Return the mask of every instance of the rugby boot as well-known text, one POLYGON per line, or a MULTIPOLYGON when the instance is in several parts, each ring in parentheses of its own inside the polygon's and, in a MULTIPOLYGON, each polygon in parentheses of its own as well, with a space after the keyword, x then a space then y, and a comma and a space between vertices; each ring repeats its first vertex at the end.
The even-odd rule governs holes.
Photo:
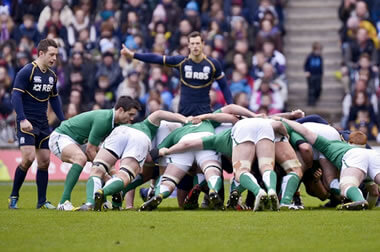
POLYGON ((201 188, 199 184, 198 184, 194 186, 187 195, 184 201, 184 205, 183 206, 184 210, 190 210, 199 208, 199 203, 198 203, 200 192, 201 194, 201 188))
POLYGON ((94 211, 101 211, 103 207, 104 201, 104 193, 102 189, 99 189, 95 194, 95 200, 94 211))
POLYGON ((273 211, 278 211, 280 207, 280 206, 277 194, 274 190, 269 190, 268 195, 269 207, 270 205, 269 209, 271 209, 273 211))
POLYGON ((74 209, 73 211, 93 211, 93 205, 89 204, 83 204, 83 205, 74 209))
POLYGON ((112 195, 112 210, 121 210, 122 206, 122 193, 120 192, 118 193, 116 193, 112 195))
POLYGON ((57 207, 57 210, 62 211, 72 211, 74 210, 74 206, 72 204, 69 200, 66 200, 65 202, 61 204, 59 203, 57 207))
POLYGON ((336 208, 339 210, 363 210, 368 209, 368 202, 365 200, 361 200, 363 201, 359 201, 347 203, 340 205, 336 208))
POLYGON ((161 195, 158 195, 153 197, 141 205, 139 211, 151 211, 157 208, 160 203, 162 202, 163 198, 161 195))
POLYGON ((297 206, 298 209, 302 210, 304 209, 304 205, 302 201, 302 199, 300 193, 301 192, 296 192, 293 197, 293 202, 295 206, 297 206))
POLYGON ((239 204, 239 200, 240 196, 238 191, 234 190, 230 193, 229 201, 228 199, 227 204, 227 208, 231 209, 238 210, 237 208, 239 204))
POLYGON ((18 209, 17 203, 18 201, 18 196, 10 196, 8 199, 8 208, 11 209, 18 209))
POLYGON ((53 210, 57 208, 48 201, 47 201, 42 204, 37 204, 37 207, 35 208, 40 209, 44 209, 53 210))
POLYGON ((222 201, 220 196, 219 195, 216 191, 210 190, 209 196, 210 202, 209 208, 211 209, 218 210, 224 210, 224 206, 223 201, 222 201))
POLYGON ((267 193, 263 190, 261 188, 258 194, 255 199, 253 211, 262 211, 264 210, 267 203, 268 197, 267 193))
POLYGON ((299 210, 299 209, 296 205, 292 204, 287 204, 281 203, 280 205, 280 209, 281 211, 292 210, 299 210))

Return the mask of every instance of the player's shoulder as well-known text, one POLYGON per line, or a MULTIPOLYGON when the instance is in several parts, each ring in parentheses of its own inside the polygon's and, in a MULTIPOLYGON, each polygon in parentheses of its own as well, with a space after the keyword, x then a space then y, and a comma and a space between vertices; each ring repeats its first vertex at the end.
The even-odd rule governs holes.
POLYGON ((209 56, 205 56, 205 60, 209 62, 216 68, 221 68, 220 62, 216 59, 209 56))
POLYGON ((20 69, 18 73, 22 74, 23 73, 27 73, 31 74, 30 73, 33 69, 33 68, 37 67, 32 63, 29 63, 27 64, 20 69))

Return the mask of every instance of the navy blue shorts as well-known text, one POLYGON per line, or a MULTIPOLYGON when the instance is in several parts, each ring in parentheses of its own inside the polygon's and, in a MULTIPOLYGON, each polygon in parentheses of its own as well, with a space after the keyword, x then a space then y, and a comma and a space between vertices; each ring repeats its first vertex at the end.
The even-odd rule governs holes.
POLYGON ((47 121, 41 122, 37 122, 33 120, 27 120, 32 124, 33 128, 34 129, 30 132, 22 131, 20 127, 20 123, 21 122, 17 121, 17 134, 19 145, 20 146, 31 146, 29 145, 35 146, 36 149, 49 149, 48 142, 49 142, 50 130, 49 126, 47 121))

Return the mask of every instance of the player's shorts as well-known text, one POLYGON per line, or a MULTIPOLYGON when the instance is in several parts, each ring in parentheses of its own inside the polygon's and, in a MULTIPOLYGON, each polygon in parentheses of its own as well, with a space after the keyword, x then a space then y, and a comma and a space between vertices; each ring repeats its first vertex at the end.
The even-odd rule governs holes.
POLYGON ((268 139, 274 142, 275 138, 274 132, 270 120, 266 119, 258 118, 247 118, 237 122, 232 129, 231 136, 233 140, 233 147, 244 142, 252 142, 256 144, 259 141, 263 139, 268 139))
POLYGON ((49 143, 49 148, 52 153, 56 156, 61 159, 61 155, 64 148, 71 144, 76 144, 74 145, 80 146, 78 143, 69 136, 53 131, 50 136, 49 143))
POLYGON ((49 149, 48 141, 49 139, 50 133, 50 129, 48 123, 48 121, 44 122, 38 122, 34 120, 29 120, 28 118, 28 121, 32 124, 33 128, 33 130, 29 132, 28 132, 21 130, 19 121, 17 121, 17 129, 16 127, 18 142, 19 142, 19 146, 35 146, 36 149, 49 149))
POLYGON ((147 135, 141 131, 127 126, 122 125, 115 128, 111 133, 105 140, 102 147, 103 148, 109 151, 113 154, 119 159, 128 158, 126 157, 133 158, 138 162, 141 168, 145 162, 147 154, 151 149, 151 141, 147 135))
POLYGON ((342 171, 347 168, 350 167, 358 168, 364 172, 366 174, 367 174, 373 181, 376 176, 376 175, 380 173, 380 154, 376 151, 371 149, 357 148, 353 148, 345 153, 342 159, 342 171))
MULTIPOLYGON (((189 171, 194 161, 196 161, 198 166, 201 166, 202 163, 206 161, 216 161, 220 163, 220 155, 216 152, 212 150, 200 150, 202 151, 197 151, 181 153, 173 154, 165 157, 166 163, 171 163, 179 165, 178 167, 186 172, 189 171)), ((188 134, 182 137, 180 141, 199 139, 203 137, 213 135, 209 132, 200 132, 188 134)))
MULTIPOLYGON (((324 124, 311 122, 307 122, 302 124, 304 126, 316 134, 324 137, 329 140, 336 140, 340 141, 341 140, 339 132, 334 128, 331 126, 324 124)), ((313 160, 318 160, 322 158, 326 159, 326 157, 316 149, 314 147, 313 149, 313 160)))

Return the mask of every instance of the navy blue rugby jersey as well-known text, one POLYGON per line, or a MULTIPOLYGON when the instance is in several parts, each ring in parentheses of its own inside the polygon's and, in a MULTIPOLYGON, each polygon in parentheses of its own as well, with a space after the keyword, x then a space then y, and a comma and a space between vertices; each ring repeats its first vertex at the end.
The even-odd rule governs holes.
POLYGON ((181 93, 180 102, 182 105, 189 104, 189 105, 197 103, 206 104, 209 106, 210 102, 209 92, 212 84, 215 80, 218 80, 224 77, 224 74, 218 61, 212 58, 206 56, 199 62, 194 62, 190 57, 186 57, 180 55, 176 56, 163 56, 163 61, 164 65, 175 68, 179 71, 180 75, 181 87, 181 93))
POLYGON ((52 69, 48 68, 43 72, 34 61, 26 65, 17 73, 14 84, 13 92, 23 92, 22 99, 24 112, 26 119, 30 120, 39 121, 47 121, 47 112, 48 102, 50 97, 58 96, 57 87, 56 88, 57 79, 56 75, 52 69))

